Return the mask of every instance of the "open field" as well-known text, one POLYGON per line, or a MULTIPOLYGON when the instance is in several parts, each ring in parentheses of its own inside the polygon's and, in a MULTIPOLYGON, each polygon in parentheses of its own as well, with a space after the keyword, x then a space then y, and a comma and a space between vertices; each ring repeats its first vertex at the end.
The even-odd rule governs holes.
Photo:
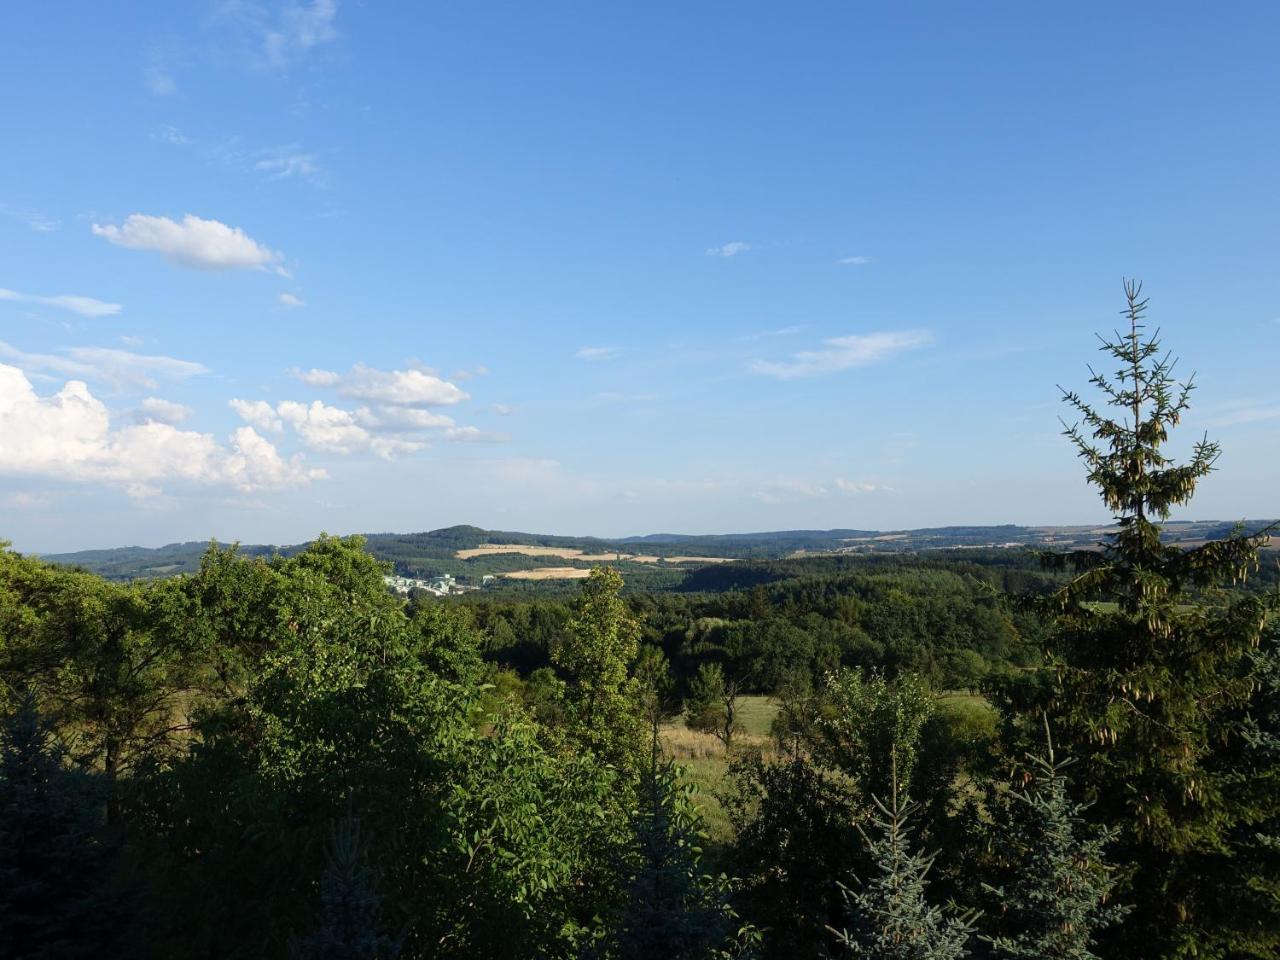
MULTIPOLYGON (((620 552, 604 552, 588 553, 576 548, 512 544, 485 544, 477 547, 456 550, 454 555, 461 560, 512 554, 534 557, 553 557, 561 559, 595 563, 627 562, 653 564, 661 562, 674 564, 695 563, 719 563, 732 562, 733 558, 693 556, 661 556, 645 554, 632 554, 620 552)), ((547 579, 527 577, 526 579, 547 579)))
MULTIPOLYGON (((676 718, 663 728, 661 735, 665 753, 683 767, 686 782, 693 784, 697 789, 695 801, 702 814, 710 839, 716 843, 726 843, 732 838, 732 831, 718 795, 723 786, 728 765, 728 758, 723 744, 713 735, 690 730, 681 718, 676 718)), ((741 727, 735 742, 735 752, 741 749, 769 750, 771 746, 770 727, 779 707, 775 699, 767 696, 747 696, 740 699, 739 712, 741 727)))
POLYGON ((581 579, 588 577, 591 572, 590 568, 570 567, 547 567, 543 568, 522 570, 507 573, 500 575, 506 578, 520 580, 581 579))
MULTIPOLYGON (((457 550, 455 556, 459 559, 468 560, 476 557, 500 554, 519 554, 538 557, 556 557, 564 559, 576 559, 584 557, 584 551, 578 549, 528 545, 506 544, 485 544, 477 547, 457 550)), ((608 558, 614 558, 614 554, 607 554, 608 558)))

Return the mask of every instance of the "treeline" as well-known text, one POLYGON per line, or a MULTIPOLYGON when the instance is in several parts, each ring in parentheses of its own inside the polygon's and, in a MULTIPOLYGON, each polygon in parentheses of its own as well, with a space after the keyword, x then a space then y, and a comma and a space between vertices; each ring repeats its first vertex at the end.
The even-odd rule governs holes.
MULTIPOLYGON (((946 558, 836 557, 762 563, 703 568, 689 577, 707 591, 626 594, 630 609, 643 625, 643 639, 664 651, 682 691, 705 663, 716 663, 743 692, 773 694, 799 679, 814 683, 841 666, 883 671, 892 677, 905 672, 923 675, 935 689, 976 689, 991 675, 1020 670, 1037 661, 1042 651, 1043 619, 1035 609, 1010 601, 1046 593, 1064 578, 1041 570, 1035 556, 1024 554, 989 564, 946 558)), ((568 620, 571 600, 535 594, 526 600, 506 593, 473 595, 456 600, 470 609, 483 636, 485 656, 525 677, 546 666, 568 620)))

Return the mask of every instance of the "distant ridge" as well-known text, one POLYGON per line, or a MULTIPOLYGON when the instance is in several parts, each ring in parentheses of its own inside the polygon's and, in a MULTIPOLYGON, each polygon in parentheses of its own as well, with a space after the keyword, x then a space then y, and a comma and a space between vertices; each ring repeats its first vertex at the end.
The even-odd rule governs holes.
MULTIPOLYGON (((1106 524, 1023 526, 1006 524, 982 526, 965 525, 886 531, 851 529, 772 531, 707 535, 662 533, 616 538, 552 535, 488 530, 470 525, 457 525, 419 533, 376 533, 366 535, 371 554, 394 565, 397 572, 408 575, 482 576, 540 567, 589 564, 589 558, 616 552, 626 564, 628 557, 644 553, 649 572, 670 568, 662 562, 668 556, 688 566, 699 558, 759 560, 832 553, 905 553, 938 550, 1035 548, 1058 550, 1092 548, 1113 528, 1106 524), (545 555, 493 552, 462 558, 457 553, 495 545, 538 547, 561 551, 545 555), (588 560, 564 555, 579 550, 588 560)), ((122 580, 168 576, 195 571, 210 541, 189 541, 152 548, 133 546, 44 555, 49 562, 78 566, 108 578, 122 580)), ((1228 535, 1238 524, 1224 521, 1173 521, 1164 526, 1167 541, 1189 544, 1228 535)), ((240 552, 251 557, 295 553, 306 545, 240 545, 240 552)), ((1245 529, 1260 529, 1267 521, 1250 521, 1245 529)))

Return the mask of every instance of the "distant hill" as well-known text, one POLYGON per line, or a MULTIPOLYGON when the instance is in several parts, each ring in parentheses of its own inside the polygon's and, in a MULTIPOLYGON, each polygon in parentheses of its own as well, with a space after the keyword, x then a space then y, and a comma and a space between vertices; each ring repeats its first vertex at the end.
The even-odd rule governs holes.
MULTIPOLYGON (((376 533, 366 535, 371 554, 394 565, 397 574, 426 577, 448 574, 467 580, 510 573, 586 567, 607 559, 629 569, 632 578, 668 583, 700 565, 733 560, 765 560, 796 556, 857 553, 907 553, 924 551, 1005 548, 1073 549, 1094 547, 1111 529, 1107 526, 957 526, 891 531, 841 529, 698 535, 662 533, 614 539, 493 531, 465 524, 421 533, 376 533), (495 550, 502 545, 525 548, 522 552, 495 550)), ((114 580, 160 577, 195 571, 209 543, 199 540, 154 548, 128 547, 48 555, 43 558, 56 563, 78 566, 114 580)), ((1183 521, 1165 525, 1167 540, 1188 545, 1226 535, 1236 524, 1220 521, 1183 521)), ((241 552, 251 556, 294 553, 304 545, 241 545, 241 552)), ((1264 520, 1248 524, 1250 530, 1265 526, 1264 520)))

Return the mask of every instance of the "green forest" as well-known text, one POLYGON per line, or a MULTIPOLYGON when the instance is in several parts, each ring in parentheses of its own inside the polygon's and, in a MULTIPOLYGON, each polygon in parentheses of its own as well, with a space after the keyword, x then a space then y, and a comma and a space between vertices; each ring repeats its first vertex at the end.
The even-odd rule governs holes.
MULTIPOLYGON (((1280 578, 1266 529, 1240 527, 1188 546, 1161 533, 1215 468, 1219 447, 1204 438, 1177 462, 1165 450, 1193 394, 1145 323, 1140 287, 1127 285, 1126 329, 1104 345, 1107 373, 1093 373, 1088 393, 1065 392, 1067 439, 1116 526, 1101 542, 1076 549, 942 550, 778 558, 739 548, 737 561, 634 582, 606 563, 575 584, 403 598, 387 592, 383 575, 410 568, 358 537, 325 537, 288 552, 209 545, 191 571, 128 581, 0 549, 0 957, 272 958, 300 960, 742 958, 1277 960, 1280 952, 1280 578)), ((681 541, 643 548, 688 552, 681 541)))

